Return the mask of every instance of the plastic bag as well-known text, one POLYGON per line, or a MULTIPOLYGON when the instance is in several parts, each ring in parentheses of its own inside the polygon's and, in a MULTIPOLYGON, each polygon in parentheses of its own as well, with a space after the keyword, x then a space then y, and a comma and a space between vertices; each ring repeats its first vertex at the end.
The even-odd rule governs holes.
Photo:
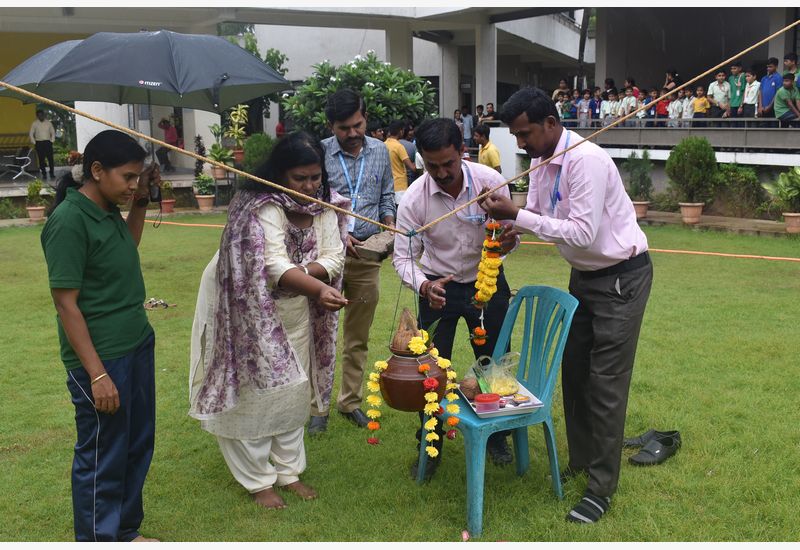
POLYGON ((507 396, 515 394, 519 389, 519 384, 516 378, 520 357, 519 352, 511 352, 502 356, 497 362, 493 362, 485 376, 492 393, 496 393, 502 396, 507 396))

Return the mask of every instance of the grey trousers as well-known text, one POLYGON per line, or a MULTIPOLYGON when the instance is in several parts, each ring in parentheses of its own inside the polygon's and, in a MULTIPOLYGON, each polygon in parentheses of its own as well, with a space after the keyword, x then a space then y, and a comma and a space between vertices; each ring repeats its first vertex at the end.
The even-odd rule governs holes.
POLYGON ((580 301, 573 319, 562 362, 562 387, 569 452, 569 468, 575 471, 587 471, 589 477, 587 490, 598 496, 611 496, 616 490, 619 477, 626 410, 630 383, 640 329, 651 287, 653 273, 652 263, 627 272, 589 279, 573 268, 570 275, 569 292, 580 301))

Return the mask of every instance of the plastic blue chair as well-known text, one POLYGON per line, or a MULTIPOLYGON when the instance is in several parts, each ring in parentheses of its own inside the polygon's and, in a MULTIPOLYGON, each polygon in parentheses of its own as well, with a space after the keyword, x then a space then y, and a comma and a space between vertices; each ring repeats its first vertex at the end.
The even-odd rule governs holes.
MULTIPOLYGON (((464 436, 467 476, 467 518, 468 530, 472 536, 479 536, 482 532, 485 463, 487 438, 493 433, 512 429, 517 475, 524 475, 529 466, 528 426, 543 424, 546 446, 548 451, 553 489, 559 499, 563 497, 551 409, 553 395, 565 345, 574 313, 578 305, 577 299, 562 290, 544 286, 526 286, 519 290, 509 307, 492 358, 498 360, 507 350, 511 335, 520 310, 524 308, 524 330, 517 379, 544 404, 534 412, 490 418, 479 418, 463 399, 456 402, 460 407, 458 428, 464 436)), ((421 444, 419 466, 423 472, 427 456, 421 444)), ((446 412, 440 416, 440 421, 445 423, 450 415, 446 412)), ((440 404, 446 408, 447 399, 440 404)))

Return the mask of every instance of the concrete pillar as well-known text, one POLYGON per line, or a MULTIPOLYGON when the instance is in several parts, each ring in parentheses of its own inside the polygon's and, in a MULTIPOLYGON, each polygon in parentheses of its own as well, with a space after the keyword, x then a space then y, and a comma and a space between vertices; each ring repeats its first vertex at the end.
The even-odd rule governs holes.
POLYGON ((460 108, 459 101, 459 74, 458 45, 440 45, 440 49, 442 60, 439 95, 440 101, 439 109, 441 117, 452 117, 455 110, 460 108))
POLYGON ((497 30, 494 24, 484 24, 476 26, 475 34, 476 38, 475 42, 476 86, 472 109, 475 105, 484 104, 491 102, 497 104, 496 98, 497 90, 497 30))
POLYGON ((386 55, 387 61, 396 67, 408 69, 413 69, 413 36, 409 26, 407 23, 398 22, 391 25, 386 29, 385 37, 386 41, 386 55))
MULTIPOLYGON (((768 42, 768 57, 774 57, 779 60, 778 71, 783 73, 783 56, 788 52, 793 51, 792 40, 792 34, 794 31, 790 30, 776 37, 768 42)), ((769 8, 769 28, 768 32, 771 34, 781 29, 793 21, 793 15, 794 8, 780 7, 769 8)))
MULTIPOLYGON (((96 102, 75 101, 75 108, 124 127, 131 127, 130 124, 128 110, 128 105, 119 105, 110 103, 96 102)), ((82 152, 87 144, 94 136, 102 131, 110 129, 110 127, 81 116, 76 116, 76 128, 77 146, 78 150, 82 152)), ((143 133, 147 133, 149 128, 139 129, 143 133)))

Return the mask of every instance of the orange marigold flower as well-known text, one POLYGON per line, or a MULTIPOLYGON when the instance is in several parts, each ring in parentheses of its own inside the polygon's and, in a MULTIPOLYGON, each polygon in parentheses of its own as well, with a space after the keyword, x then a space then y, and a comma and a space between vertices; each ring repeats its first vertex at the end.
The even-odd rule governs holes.
POLYGON ((447 420, 447 424, 452 427, 456 426, 459 422, 459 418, 455 416, 449 416, 447 420))
POLYGON ((479 336, 486 336, 487 332, 484 327, 475 327, 473 330, 474 335, 479 336))
POLYGON ((474 337, 473 342, 476 346, 482 346, 486 344, 486 339, 484 338, 475 338, 474 337))
POLYGON ((380 423, 376 421, 370 421, 367 426, 370 431, 374 431, 379 429, 380 427, 380 423))
POLYGON ((486 224, 486 229, 492 231, 499 230, 501 226, 502 225, 498 222, 490 222, 486 224))
POLYGON ((429 371, 430 369, 430 365, 426 363, 425 364, 421 364, 418 368, 418 371, 421 373, 425 373, 429 371))
POLYGON ((487 251, 486 256, 487 254, 487 258, 500 258, 500 253, 498 252, 491 251, 487 251))

